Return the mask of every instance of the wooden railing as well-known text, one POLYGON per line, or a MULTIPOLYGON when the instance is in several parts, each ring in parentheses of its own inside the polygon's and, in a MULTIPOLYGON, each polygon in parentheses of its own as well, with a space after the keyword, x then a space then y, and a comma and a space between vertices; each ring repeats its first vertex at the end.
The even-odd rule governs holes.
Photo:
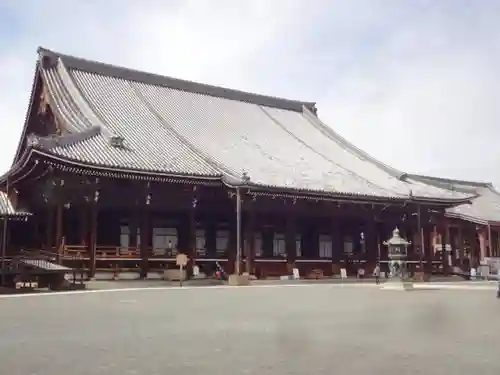
MULTIPOLYGON (((141 259, 141 252, 139 248, 135 247, 107 246, 96 246, 96 260, 111 259, 128 260, 126 259, 134 260, 141 259)), ((72 256, 87 259, 90 257, 89 248, 85 245, 64 245, 62 248, 61 254, 65 256, 72 256)), ((151 261, 160 260, 164 261, 168 260, 171 261, 175 260, 175 255, 155 253, 152 247, 148 247, 147 250, 148 257, 151 261)), ((178 252, 182 252, 179 249, 178 252)))
MULTIPOLYGON (((96 249, 96 260, 103 259, 141 259, 140 250, 134 247, 125 248, 117 246, 98 246, 96 249)), ((66 255, 70 255, 82 258, 89 258, 90 256, 89 251, 87 246, 81 245, 65 245, 61 254, 66 255)))

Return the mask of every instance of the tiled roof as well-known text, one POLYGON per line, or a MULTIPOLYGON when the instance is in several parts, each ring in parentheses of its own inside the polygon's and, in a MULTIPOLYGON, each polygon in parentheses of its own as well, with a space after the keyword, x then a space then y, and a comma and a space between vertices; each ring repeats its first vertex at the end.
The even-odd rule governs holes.
POLYGON ((480 224, 491 224, 500 225, 500 193, 496 191, 492 184, 488 183, 456 180, 416 175, 412 175, 412 177, 425 183, 468 194, 477 195, 471 200, 471 204, 463 204, 447 209, 447 216, 462 219, 480 224))
POLYGON ((57 119, 64 122, 70 134, 50 139, 30 139, 31 145, 63 158, 103 167, 197 176, 220 177, 229 183, 239 183, 245 172, 253 185, 313 192, 397 198, 412 197, 426 199, 465 200, 469 195, 402 178, 403 174, 375 160, 345 140, 320 121, 315 114, 314 103, 294 101, 246 93, 143 73, 59 54, 40 48, 40 72, 48 90, 57 119))
POLYGON ((16 211, 16 210, 13 206, 11 201, 6 193, 0 191, 0 216, 7 216, 11 217, 18 216, 24 216, 29 215, 29 213, 22 211, 16 211))

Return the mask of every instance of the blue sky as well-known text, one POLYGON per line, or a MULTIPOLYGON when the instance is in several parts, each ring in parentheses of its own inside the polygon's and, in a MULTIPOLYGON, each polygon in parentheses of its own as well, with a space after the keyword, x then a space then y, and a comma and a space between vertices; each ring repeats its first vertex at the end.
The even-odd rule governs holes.
POLYGON ((500 1, 435 0, 431 1, 407 0, 254 0, 250 1, 218 0, 146 0, 142 1, 2 0, 0 4, 0 106, 2 133, 0 140, 0 169, 5 172, 9 168, 23 125, 36 58, 36 49, 39 45, 66 53, 172 76, 294 99, 317 101, 320 118, 343 136, 384 162, 406 171, 447 177, 493 181, 500 187, 500 149, 497 145, 500 133, 500 107, 497 103, 500 92, 500 1))

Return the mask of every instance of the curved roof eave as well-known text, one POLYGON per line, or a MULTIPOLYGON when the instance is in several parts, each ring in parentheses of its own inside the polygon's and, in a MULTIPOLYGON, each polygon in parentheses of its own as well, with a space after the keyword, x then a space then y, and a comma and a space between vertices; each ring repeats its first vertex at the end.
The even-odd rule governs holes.
POLYGON ((229 179, 224 177, 221 179, 225 185, 231 188, 246 188, 250 189, 271 191, 300 196, 300 195, 316 197, 319 199, 323 198, 328 199, 338 199, 340 200, 349 199, 374 202, 403 202, 407 203, 411 202, 429 205, 436 205, 450 207, 470 203, 470 198, 429 198, 406 196, 408 197, 401 196, 387 197, 379 196, 348 193, 298 189, 273 186, 263 186, 244 179, 238 181, 232 178, 229 179))
POLYGON ((164 172, 154 171, 148 171, 137 169, 114 167, 92 164, 77 160, 64 157, 50 152, 50 150, 43 150, 35 148, 34 151, 38 154, 42 155, 55 161, 65 163, 76 167, 94 169, 114 173, 118 173, 138 175, 155 177, 178 178, 189 178, 214 181, 221 180, 222 175, 211 176, 191 174, 184 174, 164 172))

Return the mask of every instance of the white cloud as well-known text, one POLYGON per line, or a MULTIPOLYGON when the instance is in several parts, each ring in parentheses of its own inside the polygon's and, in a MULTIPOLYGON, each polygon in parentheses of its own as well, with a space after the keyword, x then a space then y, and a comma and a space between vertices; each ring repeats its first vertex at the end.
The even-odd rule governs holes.
POLYGON ((500 154, 495 145, 496 124, 500 117, 496 102, 498 95, 500 48, 497 8, 485 1, 476 6, 458 7, 455 1, 424 1, 407 3, 398 1, 258 0, 247 1, 219 0, 72 1, 68 0, 24 1, 4 0, 2 14, 11 14, 12 40, 0 40, 0 106, 3 134, 0 140, 1 156, 0 169, 6 170, 16 149, 25 114, 38 45, 80 56, 172 76, 298 99, 318 101, 319 113, 325 121, 356 144, 388 163, 405 170, 466 178, 500 181, 496 166, 500 161, 500 154))

